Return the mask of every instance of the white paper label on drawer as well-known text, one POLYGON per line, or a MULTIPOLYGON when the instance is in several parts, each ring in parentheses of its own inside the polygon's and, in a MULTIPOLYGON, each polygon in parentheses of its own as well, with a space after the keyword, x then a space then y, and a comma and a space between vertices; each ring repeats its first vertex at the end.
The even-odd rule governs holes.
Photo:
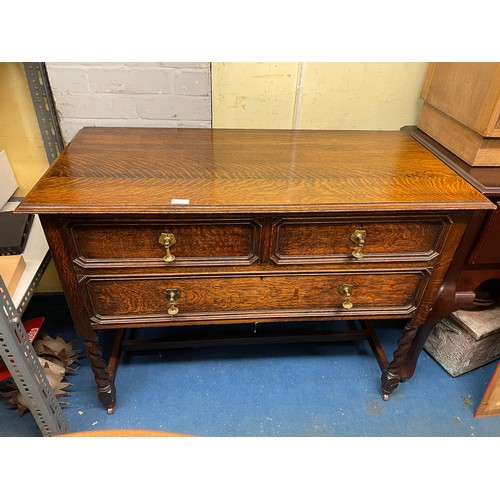
POLYGON ((171 204, 188 205, 190 202, 190 200, 188 199, 172 199, 171 202, 171 204))

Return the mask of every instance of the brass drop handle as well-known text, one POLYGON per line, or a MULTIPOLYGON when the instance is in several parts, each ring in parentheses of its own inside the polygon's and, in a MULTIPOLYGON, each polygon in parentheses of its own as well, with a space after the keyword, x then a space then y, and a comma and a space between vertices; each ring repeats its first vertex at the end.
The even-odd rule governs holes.
POLYGON ((165 262, 169 263, 174 261, 175 260, 175 256, 170 252, 170 248, 177 243, 174 235, 171 233, 161 233, 159 240, 160 244, 164 245, 166 251, 166 255, 163 258, 165 262))
POLYGON ((342 307, 345 309, 350 309, 354 306, 353 305, 350 299, 352 293, 353 285, 345 284, 344 284, 339 287, 338 291, 343 300, 342 307))
POLYGON ((366 231, 364 230, 355 230, 352 234, 350 238, 357 246, 359 247, 352 251, 352 255, 356 258, 361 260, 364 256, 362 249, 365 243, 366 239, 366 231))
POLYGON ((166 296, 169 301, 169 307, 167 311, 171 316, 172 316, 176 315, 179 311, 179 309, 176 305, 174 301, 180 297, 180 293, 179 290, 175 289, 168 289, 166 292, 166 296))

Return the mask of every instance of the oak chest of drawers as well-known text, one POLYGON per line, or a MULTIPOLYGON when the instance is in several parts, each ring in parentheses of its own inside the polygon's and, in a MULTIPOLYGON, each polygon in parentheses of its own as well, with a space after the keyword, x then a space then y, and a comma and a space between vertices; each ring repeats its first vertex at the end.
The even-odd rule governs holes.
POLYGON ((364 132, 174 129, 83 128, 18 208, 18 212, 39 213, 78 334, 83 338, 94 371, 100 400, 111 412, 116 404, 113 378, 99 347, 98 336, 117 328, 225 323, 384 318, 409 318, 395 349, 394 358, 382 371, 382 393, 386 397, 414 371, 422 341, 419 334, 472 214, 485 214, 494 207, 486 198, 404 132, 364 132))

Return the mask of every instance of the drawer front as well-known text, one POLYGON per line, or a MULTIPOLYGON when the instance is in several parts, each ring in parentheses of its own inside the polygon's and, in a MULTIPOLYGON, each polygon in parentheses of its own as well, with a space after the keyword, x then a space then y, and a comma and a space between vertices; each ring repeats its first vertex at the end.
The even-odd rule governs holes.
POLYGON ((83 291, 87 298, 93 321, 98 324, 129 322, 146 323, 150 322, 198 320, 204 322, 217 319, 226 320, 281 317, 285 319, 337 315, 407 315, 413 311, 420 298, 428 278, 428 272, 420 270, 358 274, 313 274, 207 277, 203 278, 189 277, 172 278, 156 277, 88 277, 82 280, 83 291), (170 306, 169 291, 173 292, 173 306, 179 310, 174 316, 167 313, 170 306), (344 285, 351 287, 350 296, 345 293, 344 285))
POLYGON ((74 221, 68 225, 75 256, 75 262, 82 267, 145 267, 236 265, 248 265, 258 260, 261 225, 257 219, 244 219, 209 221, 194 220, 186 221, 167 221, 135 220, 89 222, 81 221, 74 221), (162 234, 169 235, 168 253, 164 243, 159 242, 162 234), (167 254, 174 259, 169 262, 164 261, 167 254))
POLYGON ((278 264, 322 263, 344 261, 357 261, 361 259, 368 261, 395 261, 400 260, 427 261, 436 257, 442 245, 448 222, 447 218, 436 218, 424 220, 397 219, 372 220, 360 219, 356 220, 322 219, 302 219, 282 218, 273 225, 273 249, 271 259, 278 264))

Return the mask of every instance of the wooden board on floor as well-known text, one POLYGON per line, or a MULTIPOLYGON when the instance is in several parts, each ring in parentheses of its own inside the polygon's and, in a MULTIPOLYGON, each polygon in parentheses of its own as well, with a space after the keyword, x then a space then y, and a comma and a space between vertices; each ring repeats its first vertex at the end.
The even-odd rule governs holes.
POLYGON ((499 362, 480 403, 474 415, 475 418, 495 416, 500 416, 500 362, 499 362))

